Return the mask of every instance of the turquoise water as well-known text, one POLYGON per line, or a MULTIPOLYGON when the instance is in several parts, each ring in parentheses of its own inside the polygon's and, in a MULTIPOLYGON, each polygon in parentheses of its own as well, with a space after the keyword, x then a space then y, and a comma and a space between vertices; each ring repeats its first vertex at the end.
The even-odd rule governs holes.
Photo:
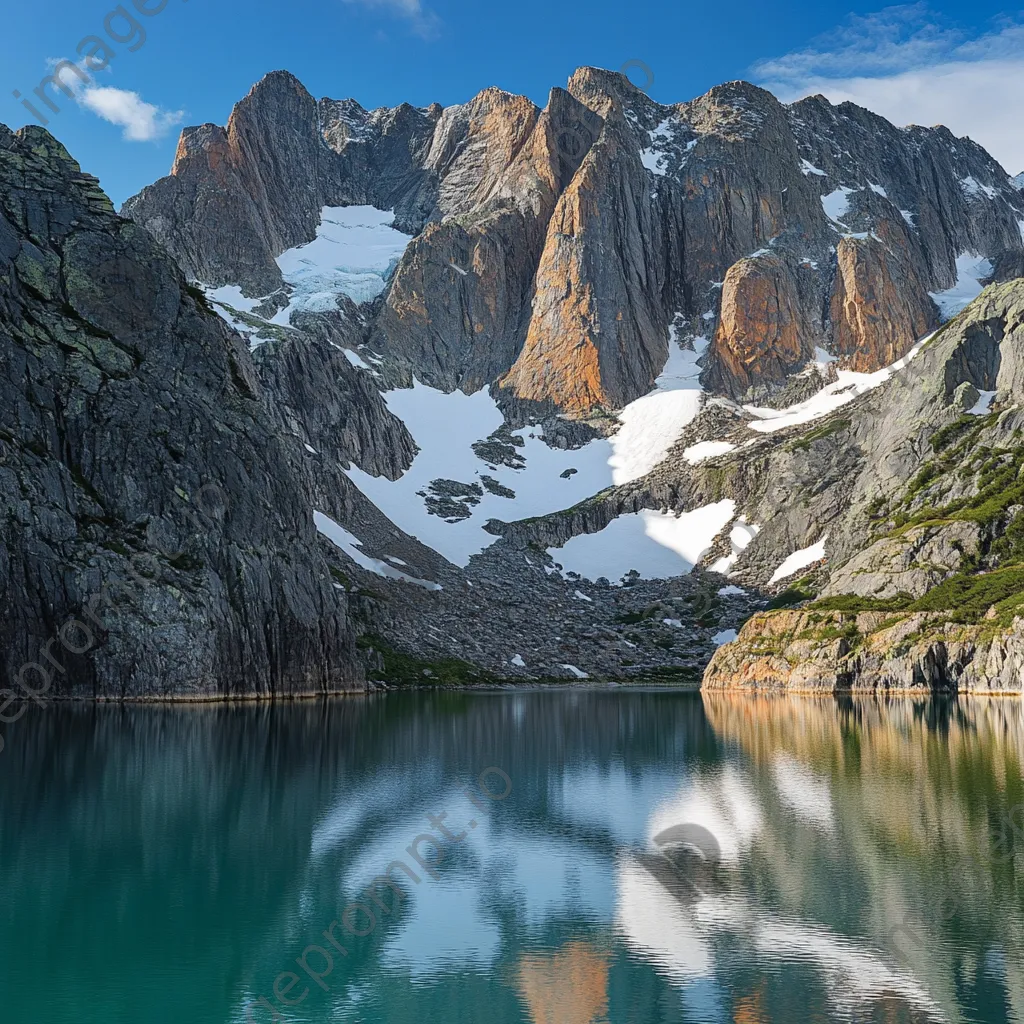
POLYGON ((4 1021, 40 1024, 224 1024, 242 1021, 647 1024, 655 1022, 1024 1021, 1024 716, 1020 702, 922 703, 709 697, 683 692, 557 690, 460 694, 420 692, 273 707, 34 707, 7 730, 0 760, 0 943, 4 1021), (394 885, 371 883, 390 867, 394 885))

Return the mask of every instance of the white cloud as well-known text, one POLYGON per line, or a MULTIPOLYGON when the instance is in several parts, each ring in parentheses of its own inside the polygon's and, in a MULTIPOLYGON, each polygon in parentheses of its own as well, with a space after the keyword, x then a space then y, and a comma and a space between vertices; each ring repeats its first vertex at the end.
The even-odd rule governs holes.
POLYGON ((407 20, 415 33, 426 39, 432 39, 438 35, 440 22, 436 15, 422 6, 421 0, 343 0, 348 4, 362 7, 375 11, 383 11, 407 20))
POLYGON ((1011 174, 1024 170, 1024 121, 1020 114, 1024 88, 1024 25, 1006 22, 996 30, 969 39, 962 31, 941 25, 925 3, 892 7, 867 16, 852 16, 844 26, 813 41, 809 48, 755 64, 752 77, 786 102, 819 92, 835 103, 849 100, 873 110, 897 124, 944 124, 958 136, 967 135, 985 147, 1011 174))
POLYGON ((122 138, 128 141, 150 141, 163 137, 173 127, 181 123, 184 116, 184 111, 170 112, 144 101, 138 93, 113 87, 101 87, 89 86, 80 91, 77 98, 80 104, 105 120, 123 128, 122 138))
MULTIPOLYGON (((109 86, 97 86, 92 79, 92 71, 84 58, 74 64, 82 74, 78 75, 69 65, 59 75, 61 82, 70 89, 76 102, 82 107, 123 129, 122 136, 125 141, 152 141, 163 137, 184 119, 184 111, 167 111, 143 100, 137 92, 109 86)), ((47 63, 52 73, 60 64, 68 65, 72 62, 50 58, 47 63)))

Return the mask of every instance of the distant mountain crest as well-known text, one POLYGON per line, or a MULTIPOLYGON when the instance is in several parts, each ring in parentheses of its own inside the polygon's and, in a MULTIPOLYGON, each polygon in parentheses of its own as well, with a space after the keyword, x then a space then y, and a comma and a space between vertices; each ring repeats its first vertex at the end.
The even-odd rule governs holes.
POLYGON ((172 173, 127 202, 124 211, 166 244, 190 277, 212 287, 233 285, 280 308, 291 300, 277 261, 283 252, 314 240, 326 209, 362 204, 394 213, 393 228, 413 235, 380 301, 364 311, 360 343, 407 381, 413 376, 446 390, 496 385, 510 406, 588 416, 597 410, 619 408, 648 391, 666 361, 668 326, 681 321, 680 338, 707 336, 706 386, 732 397, 764 398, 812 363, 819 347, 855 370, 874 371, 902 356, 926 328, 939 324, 945 292, 978 292, 980 284, 959 274, 968 256, 999 271, 1024 259, 1024 195, 981 147, 942 128, 898 128, 863 108, 814 96, 788 106, 749 82, 728 82, 689 102, 662 106, 615 72, 581 67, 541 111, 527 99, 490 87, 460 106, 366 110, 353 100, 315 100, 290 73, 271 72, 235 108, 225 129, 209 125, 184 130, 172 173))

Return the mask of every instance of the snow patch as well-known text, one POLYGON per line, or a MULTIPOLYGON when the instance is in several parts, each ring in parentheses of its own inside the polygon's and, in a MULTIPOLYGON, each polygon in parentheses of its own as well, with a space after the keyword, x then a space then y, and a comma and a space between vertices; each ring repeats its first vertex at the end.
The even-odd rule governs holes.
POLYGON ((801 159, 801 170, 804 175, 808 175, 827 176, 825 172, 815 166, 805 159, 801 159))
POLYGON ((701 441, 687 447, 683 453, 683 458, 692 465, 696 464, 706 459, 732 451, 736 447, 733 443, 725 441, 701 441))
POLYGON ((982 416, 989 414, 991 404, 997 392, 995 391, 987 391, 979 389, 979 398, 975 405, 967 411, 967 415, 982 416))
POLYGON ((517 469, 484 460, 473 449, 473 443, 486 439, 505 423, 501 411, 485 389, 469 396, 458 390, 447 394, 414 380, 413 387, 382 393, 389 410, 405 423, 419 450, 410 468, 396 481, 374 477, 354 466, 345 471, 352 481, 394 524, 458 565, 465 566, 471 557, 499 539, 483 529, 490 518, 508 521, 552 513, 591 496, 612 483, 609 465, 613 446, 600 438, 577 450, 556 449, 545 444, 541 427, 526 427, 512 432, 524 445, 515 449, 526 468, 517 469), (481 488, 478 504, 466 506, 471 515, 455 523, 428 513, 424 498, 434 480, 452 480, 481 488), (482 485, 480 477, 488 476, 515 493, 514 499, 495 494, 482 485), (578 471, 565 480, 560 475, 570 468, 578 471))
POLYGON ((975 199, 983 195, 991 199, 998 197, 998 192, 995 188, 980 183, 972 176, 968 175, 967 177, 960 179, 960 185, 963 192, 969 199, 975 199))
POLYGON ((943 291, 928 293, 939 308, 942 321, 947 321, 960 312, 984 290, 980 280, 990 277, 994 271, 993 265, 989 259, 964 251, 956 259, 957 281, 952 287, 943 291))
POLYGON ((781 410, 745 405, 744 410, 758 419, 747 424, 750 429, 762 433, 770 433, 794 425, 809 422, 833 412, 862 394, 879 386, 912 361, 933 335, 929 334, 917 342, 906 355, 896 362, 877 371, 866 373, 844 370, 838 370, 836 380, 808 399, 781 410))
POLYGON ((654 130, 648 132, 650 147, 641 150, 640 155, 643 166, 657 176, 664 176, 667 172, 667 167, 670 154, 661 148, 674 137, 674 129, 673 118, 663 120, 654 130))
POLYGON ((343 353, 347 360, 355 367, 361 369, 370 370, 369 365, 354 351, 350 349, 343 349, 343 353))
POLYGON ((307 244, 286 250, 276 260, 284 279, 293 289, 288 307, 276 314, 271 322, 288 326, 294 311, 332 311, 337 309, 337 296, 344 293, 358 303, 371 301, 383 291, 389 275, 411 241, 411 237, 393 228, 394 212, 378 210, 370 205, 342 207, 323 207, 316 238, 307 244))
POLYGON ((869 182, 868 187, 875 193, 885 198, 888 198, 886 190, 881 186, 869 182))
POLYGON ((412 577, 394 568, 386 562, 366 555, 361 549, 362 542, 352 534, 321 512, 314 510, 313 517, 317 531, 326 537, 353 560, 360 567, 383 577, 399 580, 419 586, 432 591, 439 591, 443 588, 437 583, 412 577))
POLYGON ((832 192, 821 197, 822 206, 827 217, 833 222, 840 223, 847 212, 849 204, 849 195, 858 190, 844 186, 840 186, 832 192))
POLYGON ((255 327, 249 322, 240 318, 237 313, 252 315, 252 310, 265 300, 265 298, 250 298, 244 295, 239 287, 232 285, 213 288, 199 283, 215 312, 237 332, 248 340, 250 352, 273 339, 261 336, 259 327, 255 327))
POLYGON ((204 288, 207 298, 215 304, 225 304, 236 310, 249 313, 264 300, 260 298, 250 298, 244 295, 240 287, 233 284, 216 288, 204 288))
POLYGON ((566 670, 579 679, 585 679, 589 678, 589 674, 581 670, 577 666, 570 664, 562 664, 561 667, 566 670))
POLYGON ((572 571, 592 581, 604 577, 613 582, 619 581, 634 569, 645 579, 662 579, 689 573, 702 559, 718 534, 735 514, 735 502, 730 498, 677 515, 647 509, 619 516, 600 531, 571 538, 562 548, 548 548, 548 554, 563 566, 563 574, 572 571))
POLYGON ((521 655, 517 653, 510 659, 510 663, 516 667, 525 668, 526 664, 521 655))
POLYGON ((743 589, 734 585, 728 585, 721 588, 716 592, 720 596, 744 596, 748 593, 743 589))
POLYGON ((760 525, 747 523, 745 517, 740 516, 730 532, 729 538, 730 546, 730 554, 719 559, 710 566, 710 571, 725 575, 731 570, 741 555, 760 531, 760 525))
POLYGON ((718 632, 711 638, 717 647, 735 641, 738 635, 737 630, 733 628, 718 632))
POLYGON ((825 555, 824 547, 827 537, 827 533, 816 543, 806 548, 798 550, 790 554, 779 566, 768 581, 769 585, 776 583, 792 575, 798 571, 824 559, 825 555))

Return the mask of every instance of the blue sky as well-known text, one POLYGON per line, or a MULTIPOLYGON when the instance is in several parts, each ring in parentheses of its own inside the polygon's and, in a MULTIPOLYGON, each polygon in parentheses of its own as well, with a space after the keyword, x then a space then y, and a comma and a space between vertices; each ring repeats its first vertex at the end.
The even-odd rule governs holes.
POLYGON ((57 95, 59 114, 35 104, 50 120, 49 128, 118 203, 169 170, 180 124, 225 123, 232 106, 266 71, 284 67, 297 75, 315 96, 354 97, 365 106, 462 102, 489 84, 527 95, 542 106, 552 85, 563 85, 574 68, 586 64, 618 69, 627 61, 643 61, 654 75, 649 95, 665 103, 690 99, 718 82, 742 77, 767 85, 787 100, 818 90, 837 100, 853 98, 899 122, 946 123, 958 134, 970 134, 989 147, 1012 174, 1024 169, 1024 13, 982 0, 968 13, 963 3, 933 3, 884 8, 872 3, 849 7, 824 0, 767 4, 760 0, 691 4, 629 0, 625 3, 518 0, 513 4, 434 0, 134 0, 157 13, 144 18, 125 0, 147 37, 140 45, 138 31, 121 17, 110 22, 116 42, 103 26, 114 0, 49 0, 5 10, 0 121, 15 128, 33 119, 12 92, 29 97, 54 58, 76 58, 79 41, 92 34, 104 40, 114 55, 108 71, 97 72, 75 101, 57 95))

